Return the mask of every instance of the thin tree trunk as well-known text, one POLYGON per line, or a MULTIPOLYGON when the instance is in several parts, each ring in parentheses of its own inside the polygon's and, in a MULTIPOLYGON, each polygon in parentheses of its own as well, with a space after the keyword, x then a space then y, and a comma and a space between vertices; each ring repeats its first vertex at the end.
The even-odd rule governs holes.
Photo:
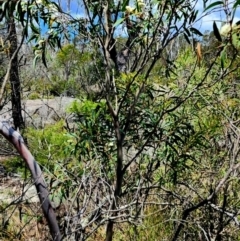
MULTIPOLYGON (((123 148, 122 144, 123 140, 123 137, 120 130, 119 122, 117 120, 115 123, 116 130, 117 144, 117 155, 116 174, 115 189, 114 194, 114 198, 112 201, 111 209, 112 211, 115 210, 115 212, 113 212, 113 216, 117 216, 118 211, 116 209, 118 200, 121 194, 122 190, 122 184, 124 172, 122 168, 123 164, 123 148)), ((114 232, 114 221, 110 220, 109 220, 107 224, 106 233, 106 237, 105 241, 112 241, 114 232)))
MULTIPOLYGON (((24 129, 25 125, 22 115, 21 106, 21 87, 18 68, 18 55, 17 55, 13 58, 10 73, 11 94, 12 110, 13 123, 16 130, 17 129, 24 129)), ((8 39, 10 42, 10 55, 9 57, 11 58, 18 47, 17 40, 16 28, 13 16, 11 16, 8 20, 7 24, 8 26, 8 39)))

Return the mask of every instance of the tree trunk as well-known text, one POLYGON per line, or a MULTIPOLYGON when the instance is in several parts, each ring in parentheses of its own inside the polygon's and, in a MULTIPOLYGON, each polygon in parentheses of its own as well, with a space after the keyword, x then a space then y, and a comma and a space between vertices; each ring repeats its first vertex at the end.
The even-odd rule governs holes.
MULTIPOLYGON (((114 195, 114 199, 112 200, 111 211, 113 211, 113 216, 117 216, 118 211, 116 209, 119 197, 120 197, 122 190, 122 185, 124 172, 122 168, 123 164, 123 144, 122 146, 123 140, 124 137, 123 137, 120 130, 120 126, 118 121, 116 121, 115 124, 116 129, 117 145, 117 154, 116 173, 116 177, 114 195)), ((109 220, 107 224, 106 233, 106 237, 105 241, 112 241, 114 232, 114 221, 110 220, 109 220)))
MULTIPOLYGON (((21 109, 21 88, 19 75, 18 66, 18 55, 17 55, 13 58, 10 73, 11 94, 12 110, 12 114, 14 126, 15 129, 24 129, 25 125, 22 115, 21 109)), ((7 24, 8 26, 8 40, 10 41, 10 45, 9 56, 11 58, 18 47, 17 40, 16 28, 13 15, 8 20, 7 24)))

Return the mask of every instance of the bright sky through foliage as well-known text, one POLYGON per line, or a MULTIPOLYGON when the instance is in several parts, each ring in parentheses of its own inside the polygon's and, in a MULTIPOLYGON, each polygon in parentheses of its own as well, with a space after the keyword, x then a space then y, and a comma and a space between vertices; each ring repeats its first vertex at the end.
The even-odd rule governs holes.
MULTIPOLYGON (((224 22, 228 21, 226 14, 223 8, 221 7, 217 7, 213 9, 212 8, 210 12, 208 11, 204 12, 203 1, 201 0, 199 1, 198 2, 196 7, 199 11, 199 17, 201 17, 201 18, 196 25, 197 28, 203 32, 208 30, 211 31, 213 30, 213 22, 215 21, 219 29, 224 23, 224 22)), ((233 19, 233 23, 235 23, 240 20, 240 8, 238 7, 236 11, 233 19)), ((236 1, 232 1, 232 4, 230 1, 227 11, 230 12, 232 11, 232 7, 235 2, 236 1)), ((213 2, 217 2, 215 1, 209 1, 206 5, 206 7, 213 3, 213 2)))
MULTIPOLYGON (((216 7, 215 9, 211 9, 211 12, 204 12, 204 5, 202 0, 198 0, 196 7, 199 11, 199 20, 194 27, 198 28, 201 32, 208 31, 206 30, 211 31, 213 30, 213 22, 215 21, 218 27, 220 28, 225 21, 227 20, 226 15, 222 7, 216 7)), ((76 1, 70 1, 70 13, 73 17, 78 18, 86 17, 85 16, 85 14, 82 2, 76 1)), ((67 11, 67 1, 65 0, 61 0, 57 2, 61 5, 63 11, 67 11)), ((240 12, 239 8, 238 8, 235 14, 233 22, 235 23, 236 22, 240 20, 240 12)), ((117 30, 117 34, 121 35, 125 35, 126 33, 123 26, 119 26, 117 30)), ((228 11, 232 12, 231 11, 231 8, 235 2, 236 1, 232 1, 232 4, 230 1, 228 11)), ((217 2, 212 0, 207 2, 206 7, 213 3, 213 2, 217 2)))

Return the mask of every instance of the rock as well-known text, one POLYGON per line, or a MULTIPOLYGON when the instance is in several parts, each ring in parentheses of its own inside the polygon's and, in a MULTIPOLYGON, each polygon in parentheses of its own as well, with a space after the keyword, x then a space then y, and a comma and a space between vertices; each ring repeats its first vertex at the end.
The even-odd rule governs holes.
MULTIPOLYGON (((26 124, 29 125, 35 126, 37 128, 41 128, 45 126, 47 124, 51 124, 62 118, 66 119, 71 122, 72 121, 72 117, 71 115, 66 113, 66 110, 69 105, 75 100, 77 100, 75 98, 67 97, 56 97, 52 99, 45 99, 27 100, 23 100, 22 103, 22 113, 26 124)), ((11 123, 12 123, 11 110, 11 105, 10 103, 3 107, 3 108, 0 112, 0 121, 7 121, 11 123)))
POLYGON ((30 203, 35 203, 39 202, 39 198, 37 194, 36 187, 33 185, 28 184, 25 186, 24 187, 23 194, 24 192, 23 200, 30 203))

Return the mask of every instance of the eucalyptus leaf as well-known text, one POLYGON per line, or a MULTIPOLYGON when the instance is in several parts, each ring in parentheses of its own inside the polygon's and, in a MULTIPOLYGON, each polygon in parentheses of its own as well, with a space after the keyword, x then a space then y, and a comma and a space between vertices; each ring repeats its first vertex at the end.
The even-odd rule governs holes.
POLYGON ((221 42, 222 42, 222 39, 217 26, 214 20, 213 25, 213 31, 216 38, 221 42))
POLYGON ((224 69, 225 59, 226 61, 226 53, 224 49, 221 53, 220 57, 221 63, 221 68, 224 69))
POLYGON ((236 1, 233 6, 234 11, 240 4, 240 0, 236 0, 236 1))
POLYGON ((188 36, 186 36, 188 35, 184 33, 184 37, 189 44, 191 44, 191 43, 188 36))
POLYGON ((119 25, 123 22, 125 18, 120 18, 114 23, 113 27, 117 27, 119 25))
POLYGON ((217 1, 212 3, 204 9, 204 13, 205 12, 208 10, 220 5, 223 5, 225 3, 222 1, 217 1))
POLYGON ((203 35, 198 29, 191 27, 190 30, 192 32, 195 34, 200 35, 198 36, 203 36, 203 35))
POLYGON ((39 54, 38 54, 34 57, 33 64, 34 69, 36 66, 37 61, 41 58, 39 54))

